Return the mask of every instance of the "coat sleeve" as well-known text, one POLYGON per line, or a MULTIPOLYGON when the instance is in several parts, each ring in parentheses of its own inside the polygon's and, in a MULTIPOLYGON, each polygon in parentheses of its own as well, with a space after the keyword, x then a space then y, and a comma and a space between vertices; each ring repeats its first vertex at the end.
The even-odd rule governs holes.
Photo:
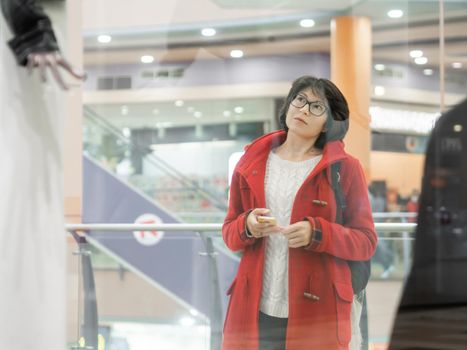
POLYGON ((36 4, 36 0, 1 0, 2 11, 11 31, 14 36, 8 43, 10 47, 13 51, 16 57, 18 64, 24 66, 27 64, 27 58, 30 53, 41 52, 51 52, 59 50, 56 38, 52 29, 52 25, 49 17, 45 14, 40 6, 36 4))
POLYGON ((306 248, 313 251, 326 253, 345 260, 362 261, 369 260, 373 255, 376 249, 377 243, 377 235, 375 230, 365 177, 361 165, 355 158, 348 162, 346 171, 341 171, 344 183, 342 184, 347 206, 344 211, 343 221, 343 225, 332 222, 321 217, 307 218, 316 229, 314 236, 310 245, 306 248))
POLYGON ((224 241, 229 248, 234 251, 242 250, 246 247, 255 243, 256 239, 248 237, 246 234, 246 218, 252 208, 244 208, 242 204, 242 194, 240 188, 240 175, 236 170, 233 175, 230 190, 230 195, 228 211, 222 228, 222 234, 224 241))

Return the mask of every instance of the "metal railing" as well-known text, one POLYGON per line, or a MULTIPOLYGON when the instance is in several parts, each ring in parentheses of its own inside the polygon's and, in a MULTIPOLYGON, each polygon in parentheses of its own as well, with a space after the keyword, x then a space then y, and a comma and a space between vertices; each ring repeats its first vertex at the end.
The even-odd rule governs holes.
MULTIPOLYGON (((205 224, 193 224, 177 223, 175 224, 67 224, 65 229, 69 232, 74 232, 79 231, 83 232, 94 231, 114 231, 123 232, 145 230, 149 231, 153 230, 170 231, 195 231, 200 233, 205 232, 218 232, 220 237, 220 232, 222 228, 222 224, 217 223, 205 224)), ((375 223, 376 232, 383 232, 401 233, 414 231, 417 223, 375 223)))
MULTIPOLYGON (((97 305, 94 276, 88 247, 89 243, 86 238, 86 234, 91 231, 106 231, 119 232, 160 230, 166 232, 197 232, 203 241, 206 251, 204 255, 209 258, 208 268, 209 268, 210 281, 215 298, 212 311, 209 317, 211 321, 210 349, 220 349, 222 337, 222 310, 220 294, 219 274, 217 269, 216 254, 212 239, 221 235, 222 224, 192 224, 178 223, 176 224, 68 224, 64 227, 75 239, 79 247, 77 254, 81 257, 83 275, 84 299, 84 310, 82 330, 82 338, 84 338, 85 347, 76 346, 77 349, 97 350, 98 338, 98 320, 97 305)), ((399 237, 395 236, 379 239, 398 240, 403 240, 404 262, 404 269, 408 272, 408 259, 410 255, 408 241, 414 238, 409 236, 409 232, 413 232, 416 227, 416 223, 375 223, 376 231, 380 233, 400 233, 399 237)))

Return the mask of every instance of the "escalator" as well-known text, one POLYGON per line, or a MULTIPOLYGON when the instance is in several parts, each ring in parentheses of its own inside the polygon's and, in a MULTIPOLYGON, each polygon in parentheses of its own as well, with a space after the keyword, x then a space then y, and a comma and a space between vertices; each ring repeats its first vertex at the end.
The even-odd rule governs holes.
MULTIPOLYGON (((134 144, 131 139, 91 110, 86 107, 83 165, 83 223, 171 223, 202 222, 201 218, 208 222, 220 222, 225 214, 226 201, 219 195, 182 174, 147 149, 134 144), (151 167, 150 176, 128 171, 128 160, 136 156, 142 157, 147 167, 151 167)), ((235 275, 239 259, 225 247, 221 239, 198 232, 159 232, 155 231, 119 232, 90 232, 88 236, 91 245, 120 262, 123 267, 137 274, 163 293, 169 298, 188 308, 196 310, 210 319, 212 336, 219 342, 220 337, 223 311, 225 311, 227 300, 224 292, 235 275)))

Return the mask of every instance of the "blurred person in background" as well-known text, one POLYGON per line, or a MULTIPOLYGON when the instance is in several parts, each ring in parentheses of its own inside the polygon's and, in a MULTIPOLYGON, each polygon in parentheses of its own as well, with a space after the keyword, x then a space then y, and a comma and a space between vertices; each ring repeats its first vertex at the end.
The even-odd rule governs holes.
MULTIPOLYGON (((380 264, 383 270, 380 277, 384 279, 388 278, 393 272, 395 268, 394 263, 395 259, 393 249, 384 238, 379 240, 378 245, 372 260, 375 264, 380 264)), ((378 213, 382 213, 386 211, 386 202, 385 197, 382 192, 375 187, 370 185, 369 192, 369 196, 372 210, 373 214, 378 213)))
MULTIPOLYGON (((418 213, 419 205, 419 197, 420 193, 417 189, 413 189, 411 194, 407 203, 406 204, 406 211, 409 213, 417 214, 418 213)), ((409 217, 407 222, 416 222, 416 217, 409 217)))

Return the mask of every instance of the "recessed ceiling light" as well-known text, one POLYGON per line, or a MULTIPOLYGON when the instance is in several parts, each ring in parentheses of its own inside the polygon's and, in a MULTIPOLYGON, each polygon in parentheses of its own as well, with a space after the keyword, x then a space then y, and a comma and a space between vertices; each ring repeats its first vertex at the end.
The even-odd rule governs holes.
POLYGON ((124 105, 122 106, 121 107, 121 114, 123 115, 127 115, 129 111, 129 110, 128 106, 124 105))
POLYGON ((211 37, 215 35, 216 34, 216 30, 213 28, 204 28, 201 30, 201 34, 206 37, 211 37))
POLYGON ((413 58, 422 57, 423 55, 423 51, 419 50, 411 50, 409 54, 411 55, 409 56, 413 58))
POLYGON ((456 124, 453 126, 453 130, 456 132, 461 132, 463 130, 463 126, 460 124, 456 124))
POLYGON ((231 115, 231 111, 227 110, 226 109, 223 113, 223 116, 226 117, 230 117, 231 115))
POLYGON ((423 72, 423 74, 429 76, 433 75, 434 72, 433 69, 424 69, 423 72))
POLYGON ((244 108, 241 106, 236 106, 234 109, 235 113, 236 113, 240 114, 244 112, 244 108))
POLYGON ((192 308, 190 310, 190 314, 196 317, 197 315, 198 317, 199 313, 196 309, 192 308))
POLYGON ((401 18, 404 14, 404 12, 402 10, 398 9, 394 9, 387 12, 387 16, 391 18, 401 18))
POLYGON ((198 111, 195 111, 193 114, 194 117, 197 118, 201 118, 202 116, 202 112, 198 111))
POLYGON ((300 26, 304 28, 310 28, 314 26, 315 25, 315 21, 312 19, 302 19, 300 22, 300 26))
POLYGON ((427 63, 428 61, 428 59, 427 58, 422 56, 423 57, 418 57, 414 59, 414 62, 418 65, 423 65, 427 63))
POLYGON ((233 58, 239 58, 243 57, 244 53, 243 51, 238 49, 233 49, 235 50, 231 50, 230 55, 233 58))
POLYGON ((375 64, 374 69, 378 71, 382 71, 385 70, 385 65, 383 64, 375 64))
POLYGON ((182 107, 184 105, 184 101, 182 100, 177 100, 174 102, 175 106, 180 107, 182 107))
POLYGON ((458 69, 462 68, 463 66, 462 62, 453 62, 452 65, 453 68, 458 69))
POLYGON ((100 43, 110 43, 112 39, 113 38, 109 35, 100 35, 97 37, 97 41, 100 43))
POLYGON ((179 320, 180 325, 187 327, 193 326, 195 324, 195 320, 193 318, 189 317, 184 317, 179 320))
POLYGON ((375 86, 374 91, 375 95, 378 96, 383 96, 385 93, 385 88, 382 86, 375 86))
POLYGON ((122 130, 122 134, 126 137, 127 137, 127 138, 131 136, 131 132, 130 128, 126 127, 125 126, 122 130))
POLYGON ((141 62, 146 64, 154 62, 154 57, 150 55, 142 55, 140 61, 141 59, 141 62))

